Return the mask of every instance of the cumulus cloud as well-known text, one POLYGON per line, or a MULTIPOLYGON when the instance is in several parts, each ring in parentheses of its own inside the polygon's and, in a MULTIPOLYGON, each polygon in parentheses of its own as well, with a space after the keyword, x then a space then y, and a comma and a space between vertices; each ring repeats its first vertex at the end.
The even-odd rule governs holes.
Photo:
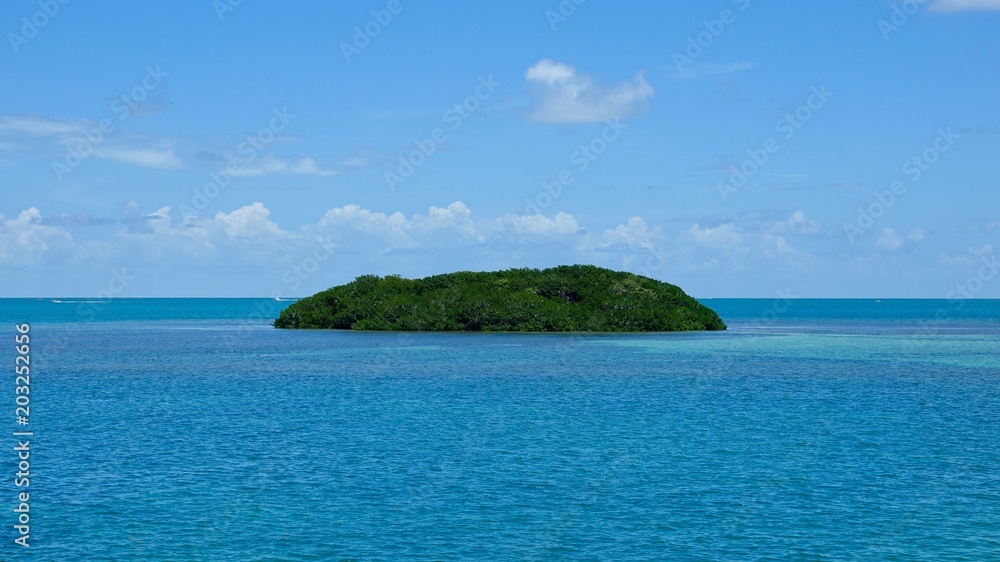
POLYGON ((810 234, 818 231, 819 224, 806 219, 803 213, 795 212, 789 219, 781 221, 760 221, 746 226, 732 222, 728 222, 714 226, 703 226, 697 223, 681 234, 680 240, 685 245, 684 252, 692 254, 698 249, 705 250, 715 261, 720 257, 726 257, 733 268, 750 267, 762 261, 780 260, 801 266, 812 257, 809 253, 797 249, 791 245, 784 234, 810 234))
POLYGON ((368 210, 354 204, 328 210, 318 223, 318 230, 323 233, 335 237, 344 237, 354 233, 380 240, 389 248, 411 247, 416 244, 410 237, 407 217, 401 211, 390 214, 368 210))
POLYGON ((928 10, 942 12, 979 11, 1000 10, 1000 0, 935 0, 930 6, 928 10))
POLYGON ((822 225, 818 221, 807 219, 804 211, 795 211, 788 219, 775 221, 765 224, 763 229, 768 232, 777 233, 787 233, 814 234, 822 231, 822 225))
POLYGON ((887 251, 895 251, 901 248, 904 242, 903 236, 893 228, 884 228, 875 243, 878 248, 887 251))
POLYGON ((687 232, 688 238, 698 244, 704 246, 719 249, 727 249, 741 252, 747 249, 743 247, 743 243, 745 236, 741 229, 731 222, 714 227, 704 227, 696 223, 687 232))
POLYGON ((605 229, 594 246, 596 250, 608 250, 617 248, 626 249, 642 249, 653 250, 662 242, 660 230, 656 228, 651 229, 641 217, 631 217, 627 223, 619 225, 613 229, 605 229))
MULTIPOLYGON (((213 222, 226 235, 229 240, 240 239, 262 241, 274 241, 291 238, 290 234, 281 229, 277 224, 270 219, 270 212, 261 202, 256 202, 251 205, 240 208, 228 213, 217 212, 213 222)), ((163 216, 169 211, 167 207, 153 214, 163 216)))
POLYGON ((497 229, 515 240, 524 240, 536 237, 540 237, 577 234, 581 229, 575 218, 565 212, 559 212, 552 218, 541 215, 507 215, 497 221, 497 229))
POLYGON ((271 265, 286 262, 290 256, 314 240, 304 235, 291 233, 283 229, 270 218, 270 212, 260 201, 228 212, 218 212, 214 217, 204 218, 193 215, 181 217, 175 222, 171 207, 163 207, 142 217, 141 227, 121 229, 115 242, 117 252, 116 259, 127 262, 156 263, 170 262, 203 265, 271 265))
POLYGON ((142 211, 141 206, 136 200, 131 200, 124 202, 119 206, 119 210, 124 220, 134 220, 142 217, 142 211))
POLYGON ((702 251, 702 263, 722 264, 720 257, 729 259, 727 263, 736 268, 749 267, 775 260, 803 263, 812 258, 811 254, 794 247, 788 237, 812 237, 822 231, 822 224, 807 217, 804 211, 798 210, 784 218, 777 219, 764 216, 758 213, 748 213, 710 224, 696 223, 680 234, 681 253, 692 254, 702 251))
POLYGON ((916 242, 924 239, 926 235, 926 231, 921 228, 914 228, 905 234, 896 230, 888 227, 883 229, 875 243, 876 247, 887 252, 894 252, 900 250, 909 242, 916 242))
MULTIPOLYGON (((447 247, 487 244, 499 245, 523 243, 558 236, 576 234, 580 228, 573 216, 560 212, 551 218, 540 215, 506 215, 490 219, 475 220, 470 209, 463 202, 457 201, 445 207, 431 206, 426 214, 415 214, 409 217, 398 211, 390 214, 368 210, 356 205, 349 205, 329 210, 316 225, 317 232, 337 240, 355 239, 359 236, 381 243, 381 252, 430 246, 447 247)), ((351 246, 358 246, 362 241, 358 241, 351 246)))
POLYGON ((0 214, 0 265, 16 268, 37 266, 67 259, 71 256, 75 246, 72 236, 62 228, 46 225, 38 209, 33 207, 23 211, 15 219, 6 219, 0 214))
POLYGON ((286 229, 277 223, 261 201, 210 216, 182 215, 167 206, 145 214, 135 201, 122 204, 123 219, 114 233, 89 234, 97 229, 78 229, 73 232, 83 238, 75 242, 68 229, 92 219, 82 215, 56 215, 44 219, 37 209, 29 209, 10 221, 0 218, 0 265, 14 262, 27 267, 51 264, 95 264, 99 267, 133 266, 195 268, 251 267, 265 277, 277 274, 313 252, 318 245, 354 255, 350 264, 340 264, 354 271, 387 271, 385 263, 401 264, 418 257, 465 267, 470 255, 479 262, 508 266, 551 263, 595 263, 624 270, 647 263, 649 256, 670 261, 669 270, 726 266, 731 269, 771 267, 776 263, 798 264, 811 256, 793 247, 785 236, 806 236, 818 227, 799 211, 780 221, 727 222, 719 224, 688 223, 672 237, 640 216, 586 228, 571 213, 478 215, 460 200, 412 214, 369 209, 353 203, 329 209, 315 222, 286 229))
POLYGON ((615 86, 598 83, 594 77, 579 73, 574 67, 544 58, 528 69, 525 76, 533 103, 526 115, 529 120, 540 123, 556 124, 571 123, 590 123, 616 119, 625 119, 643 113, 654 93, 654 89, 644 78, 640 71, 634 79, 615 86))
POLYGON ((64 263, 101 259, 120 264, 186 264, 194 266, 274 265, 321 242, 357 254, 373 256, 411 252, 436 252, 444 254, 465 249, 505 256, 508 252, 523 249, 543 250, 554 248, 572 252, 624 252, 653 247, 653 239, 660 234, 637 216, 596 236, 587 232, 572 215, 560 211, 551 216, 508 214, 477 219, 465 204, 458 200, 446 206, 431 206, 425 213, 380 212, 352 204, 330 209, 316 222, 291 231, 280 227, 272 218, 266 206, 258 202, 209 217, 182 216, 167 206, 145 215, 134 201, 121 207, 128 220, 122 221, 111 242, 88 240, 75 244, 67 229, 92 221, 86 213, 76 215, 60 214, 44 219, 36 208, 22 212, 19 218, 0 222, 0 263, 18 259, 25 265, 40 265, 42 258, 57 248, 64 263))

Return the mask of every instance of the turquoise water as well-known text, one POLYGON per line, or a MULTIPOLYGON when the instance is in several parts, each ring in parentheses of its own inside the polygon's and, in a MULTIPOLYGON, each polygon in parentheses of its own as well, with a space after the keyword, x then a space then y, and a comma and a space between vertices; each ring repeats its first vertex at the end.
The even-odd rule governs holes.
MULTIPOLYGON (((9 432, 0 454, 1 560, 302 560, 747 559, 982 560, 1000 558, 1000 301, 837 301, 707 300, 731 327, 723 333, 610 335, 412 334, 277 331, 267 323, 286 303, 255 299, 67 301, 1 299, 0 336, 14 340, 14 322, 32 322, 31 448, 31 549, 13 545, 16 460, 9 432)), ((10 376, 0 392, 11 405, 15 390, 10 376)), ((12 404, 7 427, 15 432, 12 404)))

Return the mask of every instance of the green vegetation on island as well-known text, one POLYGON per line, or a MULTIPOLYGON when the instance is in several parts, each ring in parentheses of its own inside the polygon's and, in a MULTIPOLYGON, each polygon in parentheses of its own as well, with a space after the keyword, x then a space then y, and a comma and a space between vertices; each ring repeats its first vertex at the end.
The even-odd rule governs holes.
POLYGON ((676 286, 638 275, 591 266, 574 265, 543 269, 513 269, 495 272, 459 272, 413 280, 395 276, 364 275, 345 285, 334 287, 292 304, 274 322, 274 327, 290 329, 340 329, 384 331, 502 331, 525 332, 630 332, 724 330, 726 326, 715 312, 699 303, 676 286))

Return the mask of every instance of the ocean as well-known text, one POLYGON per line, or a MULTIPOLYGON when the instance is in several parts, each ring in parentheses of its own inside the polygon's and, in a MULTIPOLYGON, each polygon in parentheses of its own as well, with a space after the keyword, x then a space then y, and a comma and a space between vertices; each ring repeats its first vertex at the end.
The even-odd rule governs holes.
POLYGON ((541 560, 1000 559, 1000 301, 715 299, 702 301, 727 321, 727 332, 650 334, 413 334, 275 330, 269 323, 288 303, 264 299, 124 299, 105 301, 0 299, 2 360, 15 369, 17 325, 30 323, 30 419, 18 425, 14 372, 0 388, 7 433, 0 450, 0 560, 541 560), (29 504, 29 548, 16 544, 20 503, 29 504), (30 486, 15 484, 24 451, 30 448, 30 486))

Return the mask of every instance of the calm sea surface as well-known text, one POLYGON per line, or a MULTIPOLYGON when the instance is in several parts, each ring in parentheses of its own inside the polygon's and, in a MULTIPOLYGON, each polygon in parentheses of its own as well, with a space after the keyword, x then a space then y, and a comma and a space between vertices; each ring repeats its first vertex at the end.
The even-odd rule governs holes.
POLYGON ((570 559, 659 560, 716 559, 1000 560, 1000 301, 820 300, 705 300, 731 327, 723 333, 611 335, 413 334, 278 331, 268 323, 288 302, 259 299, 129 299, 114 301, 0 299, 0 356, 11 368, 0 389, 5 436, 0 439, 0 560, 526 560, 570 559), (14 399, 14 326, 31 322, 30 550, 15 545, 16 471, 14 399))

